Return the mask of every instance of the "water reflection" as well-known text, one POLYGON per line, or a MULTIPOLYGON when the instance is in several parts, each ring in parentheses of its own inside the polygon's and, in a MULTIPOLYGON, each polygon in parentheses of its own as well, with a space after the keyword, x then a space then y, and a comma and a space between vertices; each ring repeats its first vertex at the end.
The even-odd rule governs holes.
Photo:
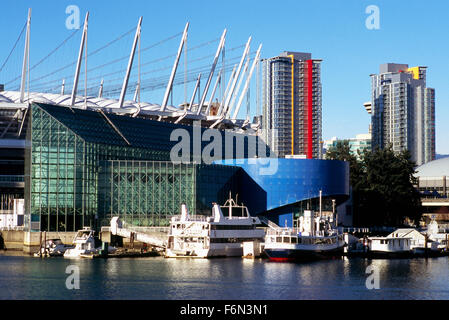
POLYGON ((359 258, 312 262, 308 263, 276 263, 258 259, 166 259, 162 258, 122 259, 67 260, 62 258, 42 259, 27 257, 0 256, 0 299, 449 299, 449 284, 444 280, 449 278, 449 261, 446 257, 429 259, 372 260, 359 258), (69 264, 78 265, 80 272, 80 290, 68 290, 65 286, 67 275, 65 271, 69 264), (367 277, 366 268, 371 265, 379 272, 380 290, 369 290, 366 286, 367 277))

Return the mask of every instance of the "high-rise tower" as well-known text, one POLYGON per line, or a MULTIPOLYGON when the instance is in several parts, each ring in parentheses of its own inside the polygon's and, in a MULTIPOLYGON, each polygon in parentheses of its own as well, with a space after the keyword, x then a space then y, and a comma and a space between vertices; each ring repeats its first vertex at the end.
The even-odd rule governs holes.
POLYGON ((384 148, 390 143, 395 151, 399 152, 406 149, 410 151, 413 161, 420 165, 435 159, 435 89, 426 87, 426 67, 421 66, 409 68, 407 64, 386 63, 381 65, 379 74, 372 74, 372 94, 371 98, 372 112, 372 147, 384 148))
POLYGON ((279 56, 264 60, 263 67, 263 128, 267 130, 266 140, 270 147, 279 157, 290 156, 302 156, 306 158, 321 158, 321 137, 322 133, 321 94, 320 60, 312 59, 310 53, 290 52, 283 52, 279 56))

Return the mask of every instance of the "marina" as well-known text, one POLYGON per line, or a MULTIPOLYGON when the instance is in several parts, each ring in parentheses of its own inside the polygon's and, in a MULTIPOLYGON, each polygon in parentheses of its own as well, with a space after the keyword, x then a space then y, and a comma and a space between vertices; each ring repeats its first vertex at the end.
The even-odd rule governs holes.
MULTIPOLYGON (((366 30, 379 30, 368 22, 389 11, 371 5, 364 9, 351 3, 343 10, 331 7, 344 18, 325 32, 323 23, 310 17, 327 16, 310 4, 294 4, 276 19, 267 4, 174 4, 142 2, 108 5, 86 2, 86 6, 37 4, 35 10, 22 4, 3 8, 11 16, 6 21, 0 65, 0 289, 0 300, 233 300, 370 300, 449 299, 449 220, 448 155, 436 143, 435 96, 435 87, 442 87, 440 67, 427 58, 413 59, 413 50, 400 44, 403 35, 370 37, 349 23, 350 15, 375 9, 365 22, 366 30), (397 61, 380 64, 378 74, 373 65, 386 57, 371 49, 354 58, 354 44, 345 38, 374 44, 381 49, 393 39, 398 51, 393 55, 421 64, 414 66, 397 61), (350 108, 359 106, 367 123, 350 108), (305 30, 304 37, 298 38, 295 30, 305 30), (338 50, 331 45, 338 38, 338 50), (340 61, 350 62, 344 69, 340 61)), ((212 316, 214 309, 187 303, 179 314, 212 316)), ((241 304, 233 312, 262 310, 263 303, 241 304)), ((336 305, 330 316, 351 309, 336 305)), ((391 12, 408 12, 406 8, 395 7, 391 12)), ((321 309, 313 307, 309 310, 321 316, 321 309)), ((304 313, 297 305, 292 313, 304 313)), ((94 305, 101 313, 107 308, 94 305)))
POLYGON ((102 241, 91 228, 86 227, 76 233, 72 243, 65 244, 59 239, 47 239, 44 232, 44 239, 34 256, 39 257, 90 258, 138 257, 161 256, 168 258, 209 258, 218 257, 267 258, 271 261, 280 262, 303 262, 327 259, 337 259, 343 256, 350 258, 384 259, 441 257, 449 255, 447 238, 448 234, 439 232, 438 224, 432 221, 428 229, 420 231, 413 228, 400 228, 385 236, 369 236, 369 232, 360 239, 334 226, 332 218, 307 210, 299 220, 298 228, 280 227, 270 221, 251 216, 244 205, 239 205, 230 197, 223 206, 213 203, 211 216, 191 215, 184 203, 181 207, 181 215, 172 217, 169 228, 157 231, 127 226, 117 217, 112 218, 110 227, 102 228, 101 237, 123 241, 128 240, 128 248, 112 246, 109 241, 102 241), (140 248, 140 252, 134 248, 135 244, 140 248), (226 210, 227 216, 223 214, 222 208, 226 210))

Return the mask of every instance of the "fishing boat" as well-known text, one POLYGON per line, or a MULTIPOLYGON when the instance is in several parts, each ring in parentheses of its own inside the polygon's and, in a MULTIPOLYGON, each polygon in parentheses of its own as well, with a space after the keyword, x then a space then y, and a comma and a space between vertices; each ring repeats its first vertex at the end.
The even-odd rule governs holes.
POLYGON ((306 210, 300 219, 297 228, 282 227, 272 227, 267 230, 267 234, 265 238, 265 245, 264 250, 266 254, 271 261, 305 261, 321 259, 325 259, 342 256, 345 243, 343 234, 340 234, 337 229, 333 225, 333 221, 328 217, 316 216, 314 212, 310 210, 306 210))
POLYGON ((238 204, 230 197, 223 206, 213 203, 212 212, 212 216, 196 215, 190 215, 186 205, 182 203, 181 210, 181 215, 176 216, 171 219, 167 246, 165 254, 166 258, 181 257, 207 258, 214 257, 230 257, 243 255, 243 243, 251 241, 262 242, 264 237, 264 230, 256 227, 260 224, 259 218, 250 216, 247 207, 238 204), (224 215, 222 209, 229 214, 224 215))
MULTIPOLYGON (((64 258, 78 258, 85 257, 99 253, 102 247, 102 243, 99 239, 94 236, 94 230, 88 227, 84 227, 83 229, 78 231, 74 238, 73 243, 75 246, 74 248, 66 250, 64 254, 64 258)), ((117 249, 113 247, 108 247, 108 252, 111 253, 117 249)))

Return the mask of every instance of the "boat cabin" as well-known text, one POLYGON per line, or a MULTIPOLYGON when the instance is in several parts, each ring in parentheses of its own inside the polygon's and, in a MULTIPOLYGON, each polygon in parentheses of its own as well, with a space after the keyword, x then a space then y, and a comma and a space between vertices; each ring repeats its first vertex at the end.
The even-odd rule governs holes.
POLYGON ((368 240, 368 245, 371 251, 388 252, 396 252, 411 251, 411 238, 384 237, 369 237, 368 240))

